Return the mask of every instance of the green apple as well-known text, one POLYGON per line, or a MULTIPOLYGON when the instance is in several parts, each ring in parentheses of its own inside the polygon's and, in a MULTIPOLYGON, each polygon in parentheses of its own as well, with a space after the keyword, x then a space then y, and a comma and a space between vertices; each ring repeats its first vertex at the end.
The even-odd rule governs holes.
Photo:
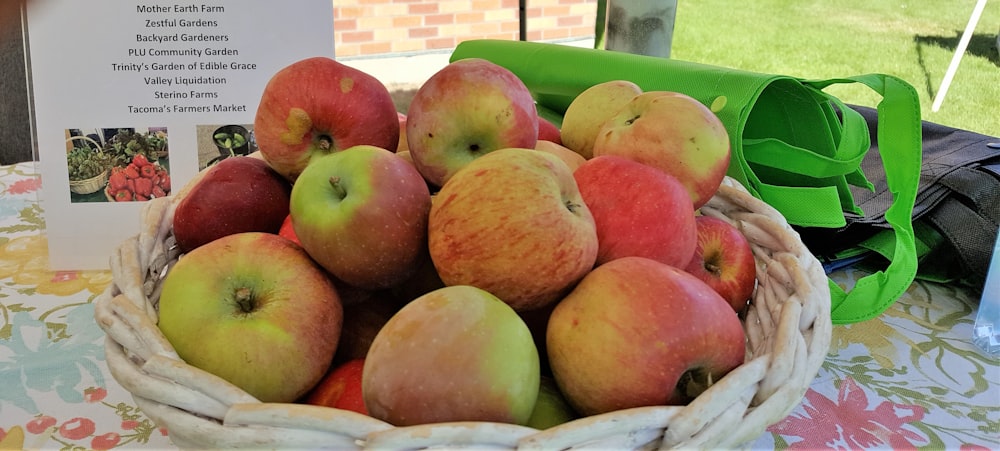
POLYGON ((427 293, 404 306, 383 326, 373 341, 365 361, 362 377, 362 388, 365 405, 370 415, 398 426, 457 421, 483 421, 525 424, 531 416, 539 391, 540 378, 539 357, 528 327, 508 305, 484 290, 470 286, 450 286, 427 293))
POLYGON ((527 426, 542 430, 566 423, 579 417, 566 400, 560 391, 554 379, 548 376, 542 376, 540 384, 540 389, 532 415, 528 421, 527 426))
POLYGON ((327 274, 298 246, 287 239, 271 233, 245 232, 224 236, 184 255, 165 276, 159 301, 159 328, 184 362, 222 378, 264 402, 292 402, 310 390, 324 375, 330 365, 339 341, 343 311, 337 292, 327 274))
POLYGON ((445 285, 473 285, 493 293, 519 311, 540 308, 558 299, 593 267, 596 260, 598 241, 593 217, 584 202, 569 167, 555 155, 531 149, 509 148, 495 151, 476 159, 454 175, 437 194, 432 205, 428 227, 428 243, 431 259, 445 285))
POLYGON ((363 144, 313 160, 300 175, 292 189, 290 211, 295 234, 309 255, 339 280, 361 289, 383 289, 397 284, 409 277, 419 267, 421 254, 426 246, 427 223, 431 202, 430 193, 426 182, 412 165, 389 150, 363 144))
POLYGON ((406 117, 406 138, 412 158, 420 172, 431 184, 440 187, 457 171, 474 159, 498 149, 510 147, 534 148, 539 132, 538 117, 533 97, 522 81, 508 69, 484 59, 471 58, 452 62, 434 74, 422 84, 412 99, 406 117))

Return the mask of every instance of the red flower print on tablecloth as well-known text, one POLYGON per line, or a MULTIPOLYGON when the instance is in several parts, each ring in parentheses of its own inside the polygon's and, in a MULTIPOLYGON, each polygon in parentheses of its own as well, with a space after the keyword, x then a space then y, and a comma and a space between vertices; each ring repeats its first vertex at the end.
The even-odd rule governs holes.
MULTIPOLYGON (((24 424, 22 429, 16 426, 21 434, 11 439, 12 446, 0 446, 0 450, 9 449, 31 449, 56 445, 63 449, 91 449, 99 451, 122 447, 126 445, 160 443, 151 441, 156 433, 163 437, 168 436, 166 429, 155 425, 152 420, 142 414, 137 407, 122 403, 108 403, 108 392, 105 387, 91 386, 82 391, 84 402, 111 409, 121 420, 117 423, 109 423, 100 415, 94 415, 92 410, 89 415, 80 416, 80 412, 55 412, 51 414, 40 413, 24 424)), ((8 445, 2 429, 0 429, 0 445, 8 445)))
POLYGON ((37 177, 31 177, 33 178, 24 179, 16 181, 7 188, 7 193, 12 194, 25 194, 37 191, 41 186, 41 179, 37 177))
POLYGON ((790 438, 798 437, 803 440, 791 442, 788 449, 853 449, 889 446, 893 449, 914 449, 920 444, 927 444, 928 440, 914 430, 905 428, 907 424, 921 421, 925 413, 924 407, 917 405, 896 404, 889 401, 883 401, 873 408, 869 408, 868 394, 849 376, 841 382, 836 399, 831 399, 812 389, 807 390, 802 406, 803 413, 793 413, 780 422, 769 427, 768 431, 790 438))

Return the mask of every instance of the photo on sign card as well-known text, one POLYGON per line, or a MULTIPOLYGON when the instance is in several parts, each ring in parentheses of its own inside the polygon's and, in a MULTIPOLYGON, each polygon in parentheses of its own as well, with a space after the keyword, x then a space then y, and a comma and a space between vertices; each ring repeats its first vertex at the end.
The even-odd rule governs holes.
POLYGON ((70 190, 71 203, 144 201, 170 194, 168 131, 166 127, 149 127, 145 128, 124 128, 66 129, 66 159, 70 190))
POLYGON ((197 141, 199 156, 199 170, 202 170, 226 158, 234 156, 243 156, 255 152, 257 148, 253 132, 253 124, 204 124, 196 126, 197 141))

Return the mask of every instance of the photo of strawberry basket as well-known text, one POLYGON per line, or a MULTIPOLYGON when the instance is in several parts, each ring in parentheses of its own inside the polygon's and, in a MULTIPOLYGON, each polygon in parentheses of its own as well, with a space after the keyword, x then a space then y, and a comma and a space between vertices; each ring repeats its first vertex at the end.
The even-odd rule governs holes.
POLYGON ((744 320, 746 361, 686 405, 638 407, 585 417, 544 430, 509 424, 482 422, 457 422, 398 427, 368 416, 344 410, 301 404, 263 403, 225 380, 183 362, 157 327, 157 309, 162 280, 181 255, 174 242, 171 224, 178 197, 153 198, 142 206, 140 232, 122 242, 109 259, 114 280, 95 302, 95 319, 106 334, 106 362, 114 378, 131 393, 137 406, 160 426, 166 428, 173 443, 182 448, 214 449, 233 448, 306 448, 372 449, 489 447, 499 449, 560 449, 583 447, 606 449, 706 449, 733 448, 754 440, 799 404, 823 362, 831 342, 830 293, 826 276, 821 265, 778 211, 750 194, 736 181, 728 177, 712 199, 700 209, 702 214, 719 217, 737 226, 750 241, 756 258, 758 284, 744 320))

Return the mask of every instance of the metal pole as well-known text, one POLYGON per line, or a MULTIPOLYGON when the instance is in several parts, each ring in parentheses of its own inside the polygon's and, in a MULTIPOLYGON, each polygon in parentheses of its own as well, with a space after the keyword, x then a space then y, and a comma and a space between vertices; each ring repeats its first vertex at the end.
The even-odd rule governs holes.
POLYGON ((986 5, 986 0, 978 0, 976 5, 961 38, 955 53, 948 68, 944 78, 935 97, 932 107, 932 112, 937 112, 942 104, 962 58, 970 41, 976 26, 986 5))
POLYGON ((527 40, 527 19, 526 8, 527 0, 519 0, 519 38, 522 42, 527 40))

